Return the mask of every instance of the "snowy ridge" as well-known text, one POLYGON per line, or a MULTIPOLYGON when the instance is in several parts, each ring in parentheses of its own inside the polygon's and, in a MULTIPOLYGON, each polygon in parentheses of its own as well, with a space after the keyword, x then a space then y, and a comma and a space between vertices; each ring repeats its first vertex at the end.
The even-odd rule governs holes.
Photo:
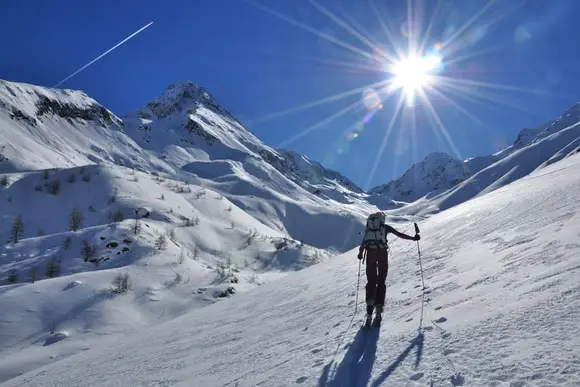
POLYGON ((48 89, 31 85, 0 81, 0 120, 2 124, 2 133, 0 146, 1 152, 7 160, 0 162, 0 172, 7 172, 72 166, 104 161, 114 162, 122 159, 126 153, 138 159, 139 153, 135 144, 122 133, 122 122, 108 110, 80 91, 48 89))
POLYGON ((375 187, 369 192, 385 195, 394 200, 409 202, 413 202, 434 191, 441 192, 455 186, 465 180, 471 175, 468 168, 463 161, 454 158, 443 152, 436 152, 430 154, 422 161, 411 166, 400 179, 394 180, 383 186, 375 187))
POLYGON ((141 109, 123 117, 127 124, 127 131, 142 147, 163 153, 163 158, 181 167, 191 161, 230 160, 242 163, 246 157, 259 157, 276 169, 286 177, 311 192, 330 189, 349 190, 359 193, 363 191, 338 172, 329 170, 317 163, 289 151, 277 151, 267 146, 248 131, 228 112, 215 102, 214 98, 204 89, 190 81, 182 83, 170 85, 164 93, 141 109))
MULTIPOLYGON (((580 244, 580 174, 580 157, 576 155, 534 172, 530 176, 436 215, 421 224, 423 238, 420 243, 427 290, 421 293, 416 244, 400 240, 392 245, 392 268, 388 277, 387 312, 382 329, 366 333, 359 329, 360 319, 353 315, 356 277, 358 262, 353 251, 322 264, 311 267, 221 303, 215 304, 129 336, 125 339, 97 347, 8 381, 5 386, 98 386, 121 385, 222 386, 378 386, 545 385, 576 386, 580 381, 580 341, 576 333, 580 310, 577 251, 580 244)), ((359 298, 359 311, 365 303, 359 298)))
MULTIPOLYGON (((561 137, 549 146, 533 149, 543 149, 539 151, 526 152, 527 157, 510 159, 511 155, 543 141, 548 138, 577 124, 580 120, 580 102, 570 107, 558 118, 535 129, 522 129, 513 144, 499 152, 490 155, 474 157, 464 160, 460 160, 442 152, 431 153, 422 161, 411 166, 400 178, 391 181, 385 185, 373 188, 369 193, 384 195, 394 200, 410 203, 415 202, 421 199, 420 203, 416 203, 413 207, 421 206, 435 196, 443 194, 448 190, 467 190, 473 193, 462 196, 456 196, 448 205, 444 205, 441 210, 460 203, 478 194, 487 192, 524 176, 543 163, 549 164, 558 161, 577 148, 577 136, 573 134, 561 137), (494 172, 482 182, 475 184, 466 181, 476 175, 491 167, 494 172), (508 164, 515 168, 514 160, 523 163, 518 173, 513 174, 509 177, 503 175, 508 171, 500 172, 508 164), (472 188, 460 188, 463 182, 472 188), (483 190, 489 185, 490 189, 483 190)), ((429 204, 432 208, 436 206, 429 204)))

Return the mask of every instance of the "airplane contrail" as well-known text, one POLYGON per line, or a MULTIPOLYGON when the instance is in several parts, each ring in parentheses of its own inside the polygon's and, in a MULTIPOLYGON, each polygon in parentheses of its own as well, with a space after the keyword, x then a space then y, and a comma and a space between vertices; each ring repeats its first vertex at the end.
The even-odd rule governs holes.
POLYGON ((141 28, 120 42, 102 54, 67 77, 58 83, 54 86, 55 88, 59 86, 88 67, 97 61, 105 56, 109 53, 135 36, 153 24, 151 21, 150 23, 141 28))

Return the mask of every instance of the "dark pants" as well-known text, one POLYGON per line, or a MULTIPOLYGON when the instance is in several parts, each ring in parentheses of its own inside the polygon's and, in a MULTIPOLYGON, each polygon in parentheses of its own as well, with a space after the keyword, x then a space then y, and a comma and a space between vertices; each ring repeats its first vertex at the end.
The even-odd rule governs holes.
POLYGON ((366 293, 366 300, 367 306, 375 306, 378 313, 382 313, 385 299, 386 289, 386 279, 388 272, 388 253, 387 249, 367 249, 366 262, 366 274, 367 278, 366 293))

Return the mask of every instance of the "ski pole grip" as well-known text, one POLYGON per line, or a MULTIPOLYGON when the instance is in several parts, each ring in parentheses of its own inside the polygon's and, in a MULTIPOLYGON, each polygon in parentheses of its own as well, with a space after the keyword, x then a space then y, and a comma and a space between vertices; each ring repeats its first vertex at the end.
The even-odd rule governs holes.
POLYGON ((417 223, 414 223, 415 233, 418 234, 420 233, 419 227, 418 227, 417 223))

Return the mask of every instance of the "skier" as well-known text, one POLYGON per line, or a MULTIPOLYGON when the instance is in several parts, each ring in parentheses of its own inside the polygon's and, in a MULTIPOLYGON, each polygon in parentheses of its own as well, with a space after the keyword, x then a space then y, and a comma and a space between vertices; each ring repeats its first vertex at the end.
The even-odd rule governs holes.
POLYGON ((373 310, 377 310, 373 325, 379 326, 381 322, 386 290, 386 279, 388 272, 388 245, 387 236, 390 232, 403 239, 415 241, 421 240, 419 234, 412 236, 406 234, 398 231, 385 223, 385 214, 381 211, 368 216, 364 237, 359 247, 358 260, 363 259, 363 252, 366 252, 366 275, 367 279, 366 292, 367 315, 366 320, 366 326, 370 326, 373 310))

